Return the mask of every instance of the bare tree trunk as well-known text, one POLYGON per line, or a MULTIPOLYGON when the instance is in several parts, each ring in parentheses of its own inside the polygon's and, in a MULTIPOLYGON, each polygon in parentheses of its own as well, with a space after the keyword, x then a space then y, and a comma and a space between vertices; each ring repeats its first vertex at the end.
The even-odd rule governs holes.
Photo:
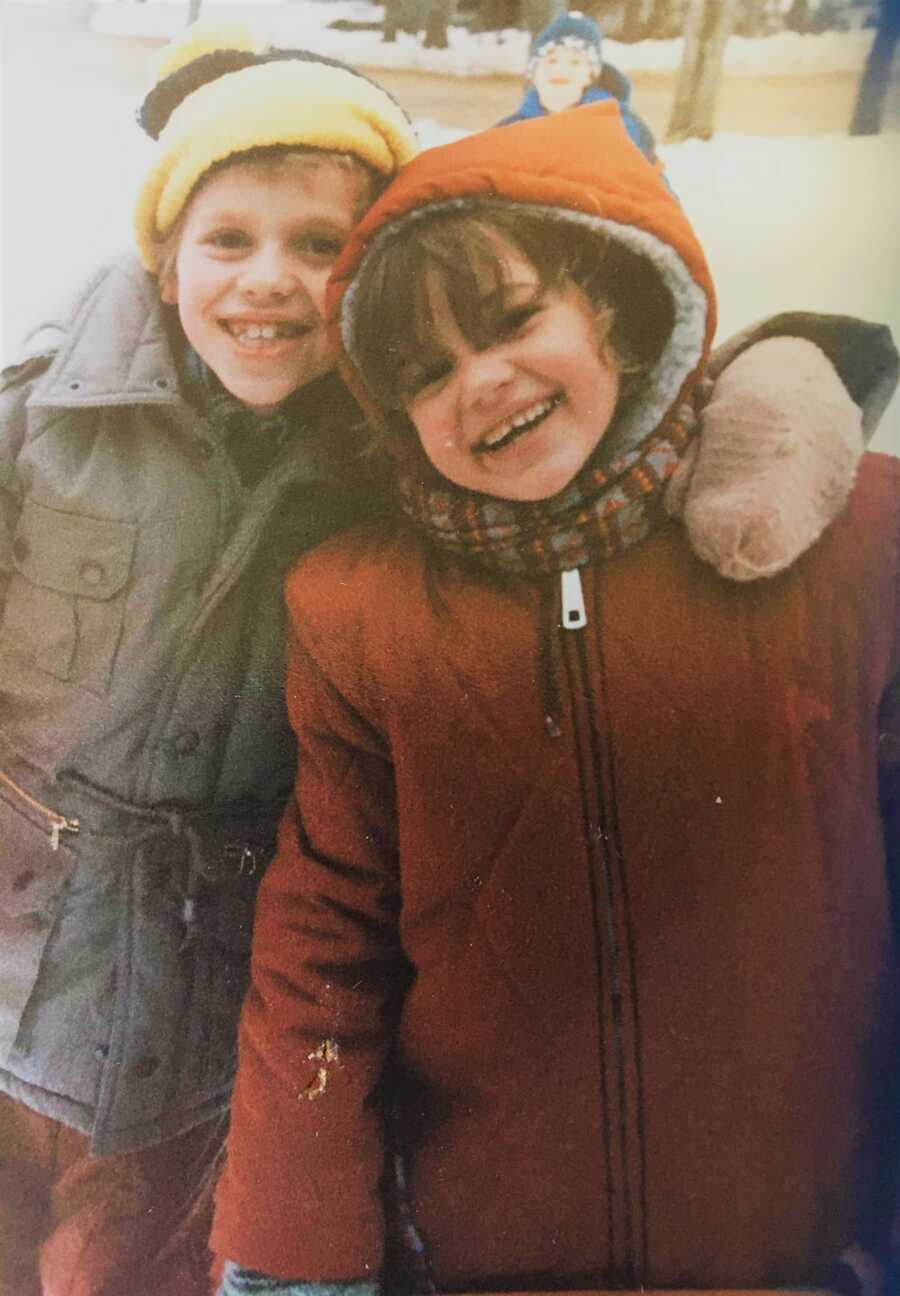
POLYGON ((690 0, 685 22, 684 47, 667 138, 671 141, 694 137, 708 140, 714 133, 715 106, 721 77, 725 46, 731 31, 737 0, 690 0))
POLYGON ((649 38, 669 39, 678 26, 674 13, 675 5, 674 0, 653 0, 646 24, 646 33, 649 38))
POLYGON ((766 0, 744 0, 740 29, 742 34, 753 37, 762 34, 766 7, 766 0))
POLYGON ((900 32, 900 0, 882 0, 880 8, 876 33, 864 70, 849 131, 850 135, 864 135, 877 134, 881 129, 884 104, 894 56, 900 32))
POLYGON ((785 25, 786 29, 802 34, 808 30, 810 25, 810 11, 809 0, 793 0, 790 8, 785 16, 785 25))
POLYGON ((624 7, 623 22, 620 37, 624 43, 634 43, 640 40, 645 34, 644 28, 643 5, 642 0, 626 0, 624 7))
POLYGON ((448 38, 447 29, 450 21, 453 5, 453 0, 431 0, 425 30, 424 46, 444 49, 448 47, 448 38))
POLYGON ((424 10, 428 0, 385 0, 382 32, 384 41, 394 41, 399 31, 414 32, 425 26, 424 10))
POLYGON ((565 12, 568 7, 564 0, 523 0, 522 9, 522 26, 534 35, 539 34, 551 21, 565 12))
POLYGON ((523 11, 524 0, 484 0, 476 7, 483 15, 481 25, 481 30, 497 31, 509 28, 514 29, 525 29, 527 24, 523 11))

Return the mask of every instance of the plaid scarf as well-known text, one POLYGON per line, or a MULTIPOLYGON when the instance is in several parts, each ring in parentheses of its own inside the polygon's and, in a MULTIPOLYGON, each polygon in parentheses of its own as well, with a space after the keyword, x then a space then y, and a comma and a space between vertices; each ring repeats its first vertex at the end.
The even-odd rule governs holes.
POLYGON ((674 420, 635 449, 625 452, 609 463, 589 461, 563 491, 549 499, 532 502, 509 501, 465 490, 447 482, 428 465, 423 474, 422 465, 400 464, 398 480, 401 506, 408 518, 443 551, 470 558, 489 570, 523 574, 554 573, 614 557, 647 536, 665 517, 663 491, 696 430, 696 419, 690 407, 683 406, 674 420))

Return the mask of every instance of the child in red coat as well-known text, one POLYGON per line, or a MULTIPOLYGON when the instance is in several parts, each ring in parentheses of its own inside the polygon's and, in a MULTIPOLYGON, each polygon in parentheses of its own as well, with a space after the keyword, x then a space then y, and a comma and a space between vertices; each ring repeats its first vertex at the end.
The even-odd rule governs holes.
MULTIPOLYGON (((848 1262, 870 1278, 888 1261, 897 1134, 890 1096, 897 1077, 897 951, 889 898, 899 780, 900 464, 868 455, 847 507, 808 551, 770 580, 730 580, 700 560, 664 504, 666 487, 690 454, 714 326, 714 291, 703 254, 681 209, 603 105, 479 135, 419 156, 363 219, 336 268, 333 298, 348 378, 370 410, 393 468, 396 520, 347 532, 304 559, 289 577, 288 703, 300 750, 295 794, 260 895, 227 1163, 213 1243, 230 1260, 222 1292, 455 1290, 825 1287, 848 1262)), ((773 341, 760 340, 735 358, 719 383, 740 395, 751 427, 782 378, 773 341)))

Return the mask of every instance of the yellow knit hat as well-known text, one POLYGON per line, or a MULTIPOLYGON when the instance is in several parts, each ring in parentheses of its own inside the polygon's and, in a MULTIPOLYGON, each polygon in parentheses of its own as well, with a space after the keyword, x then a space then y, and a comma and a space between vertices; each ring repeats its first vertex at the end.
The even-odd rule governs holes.
POLYGON ((301 50, 259 49, 249 31, 236 24, 216 28, 198 26, 162 52, 156 82, 138 115, 143 127, 158 140, 157 156, 138 194, 134 224, 138 250, 145 268, 154 273, 158 267, 159 245, 172 228, 200 178, 210 167, 232 155, 271 145, 312 147, 354 155, 388 177, 419 152, 414 130, 403 110, 385 90, 344 64, 301 50))

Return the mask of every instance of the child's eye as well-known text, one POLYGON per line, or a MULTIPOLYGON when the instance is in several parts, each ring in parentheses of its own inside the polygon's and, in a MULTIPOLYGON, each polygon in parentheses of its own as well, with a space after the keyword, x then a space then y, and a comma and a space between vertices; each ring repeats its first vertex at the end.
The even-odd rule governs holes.
POLYGON ((338 235, 326 233, 307 233, 296 240, 296 247, 301 254, 322 261, 334 261, 343 249, 343 240, 338 235))
POLYGON ((238 229, 223 229, 213 231, 207 238, 208 244, 215 248, 226 251, 242 249, 248 247, 251 241, 246 232, 238 229))
POLYGON ((426 365, 410 365, 400 373, 397 384, 398 396, 402 403, 407 403, 426 393, 431 388, 436 387, 452 373, 453 364, 450 359, 440 359, 426 365))
POLYGON ((499 338, 511 338, 521 332, 536 315, 540 308, 540 304, 535 302, 530 303, 507 310, 500 315, 496 325, 496 333, 499 338))

